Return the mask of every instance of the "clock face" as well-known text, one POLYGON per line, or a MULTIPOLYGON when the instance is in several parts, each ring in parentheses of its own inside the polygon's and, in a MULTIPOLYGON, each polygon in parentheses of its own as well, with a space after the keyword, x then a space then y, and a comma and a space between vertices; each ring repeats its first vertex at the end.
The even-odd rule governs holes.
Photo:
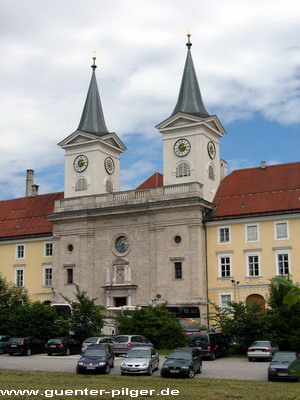
POLYGON ((211 159, 214 159, 216 155, 216 151, 215 144, 211 141, 209 142, 208 142, 207 146, 207 150, 209 155, 211 159))
POLYGON ((115 167, 113 159, 111 157, 107 157, 104 162, 105 168, 108 173, 111 174, 114 172, 115 167))
POLYGON ((117 237, 116 241, 115 242, 115 246, 118 253, 122 254, 126 253, 129 247, 129 242, 127 237, 122 235, 122 236, 117 237))
POLYGON ((82 172, 87 168, 88 164, 88 159, 87 157, 83 155, 80 155, 76 157, 74 161, 74 169, 78 172, 82 172))
POLYGON ((174 147, 174 151, 177 156, 182 157, 188 154, 191 148, 190 142, 188 140, 184 139, 180 139, 175 143, 174 147))

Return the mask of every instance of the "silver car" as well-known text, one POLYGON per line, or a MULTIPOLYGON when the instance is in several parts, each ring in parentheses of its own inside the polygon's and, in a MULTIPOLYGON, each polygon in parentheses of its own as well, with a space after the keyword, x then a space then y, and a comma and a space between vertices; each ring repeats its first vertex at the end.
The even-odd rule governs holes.
POLYGON ((82 343, 81 352, 82 355, 84 352, 90 345, 102 343, 107 343, 112 344, 113 342, 113 338, 111 337, 89 337, 82 343))
POLYGON ((272 360, 274 354, 279 350, 278 348, 273 342, 269 341, 254 341, 248 349, 247 354, 249 362, 254 360, 257 359, 263 359, 272 360))
POLYGON ((153 371, 159 368, 159 356, 153 347, 148 347, 144 346, 140 347, 137 346, 129 350, 121 364, 121 375, 132 374, 141 374, 152 375, 153 371))

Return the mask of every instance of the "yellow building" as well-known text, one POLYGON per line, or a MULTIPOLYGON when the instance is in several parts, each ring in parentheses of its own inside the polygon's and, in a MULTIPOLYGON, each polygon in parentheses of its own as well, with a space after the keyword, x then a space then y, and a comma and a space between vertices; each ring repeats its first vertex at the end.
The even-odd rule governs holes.
MULTIPOLYGON (((42 195, 38 195, 37 190, 37 185, 32 184, 26 192, 26 196, 22 198, 0 201, 0 272, 8 281, 12 282, 17 286, 26 288, 32 301, 38 300, 42 302, 51 300, 53 296, 52 281, 52 224, 45 217, 53 212, 55 200, 63 197, 63 193, 54 193, 42 195)), ((27 171, 27 182, 29 174, 33 184, 33 170, 27 171)))
POLYGON ((300 163, 293 163, 268 166, 263 162, 259 168, 252 168, 234 171, 223 180, 216 194, 214 201, 216 208, 213 214, 206 220, 207 245, 208 297, 210 301, 224 308, 229 300, 241 301, 246 304, 255 301, 266 307, 268 299, 268 290, 271 278, 277 276, 289 276, 295 284, 300 281, 300 249, 299 245, 300 225, 300 163))

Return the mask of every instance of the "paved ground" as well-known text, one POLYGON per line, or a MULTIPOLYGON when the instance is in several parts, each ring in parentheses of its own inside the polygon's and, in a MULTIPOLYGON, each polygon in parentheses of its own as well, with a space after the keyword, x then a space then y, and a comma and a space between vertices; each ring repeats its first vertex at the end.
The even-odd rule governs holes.
MULTIPOLYGON (((234 379, 242 380, 267 381, 267 370, 269 363, 264 361, 253 362, 249 363, 247 358, 220 358, 213 361, 203 361, 203 366, 202 373, 196 375, 196 378, 234 379)), ((11 356, 5 354, 0 356, 0 369, 36 370, 43 371, 66 372, 70 372, 75 373, 75 369, 79 355, 64 356, 58 355, 48 356, 44 354, 33 355, 29 357, 17 355, 11 356)), ((120 374, 120 364, 123 358, 118 356, 115 360, 115 366, 111 371, 112 374, 120 374)), ((160 355, 160 367, 164 361, 164 357, 160 355)), ((153 375, 160 375, 159 371, 155 371, 153 375)))

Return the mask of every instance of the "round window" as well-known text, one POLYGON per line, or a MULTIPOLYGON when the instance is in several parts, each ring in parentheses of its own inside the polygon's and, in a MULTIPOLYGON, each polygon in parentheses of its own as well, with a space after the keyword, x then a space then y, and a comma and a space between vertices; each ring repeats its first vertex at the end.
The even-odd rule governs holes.
POLYGON ((67 246, 67 250, 69 253, 73 252, 74 247, 72 246, 74 245, 70 244, 67 246))
POLYGON ((119 236, 118 236, 115 241, 115 247, 118 253, 123 254, 127 252, 129 247, 129 241, 127 237, 123 235, 119 236))
POLYGON ((177 245, 181 243, 182 241, 182 240, 181 236, 177 235, 174 237, 174 241, 176 245, 177 243, 177 245))

